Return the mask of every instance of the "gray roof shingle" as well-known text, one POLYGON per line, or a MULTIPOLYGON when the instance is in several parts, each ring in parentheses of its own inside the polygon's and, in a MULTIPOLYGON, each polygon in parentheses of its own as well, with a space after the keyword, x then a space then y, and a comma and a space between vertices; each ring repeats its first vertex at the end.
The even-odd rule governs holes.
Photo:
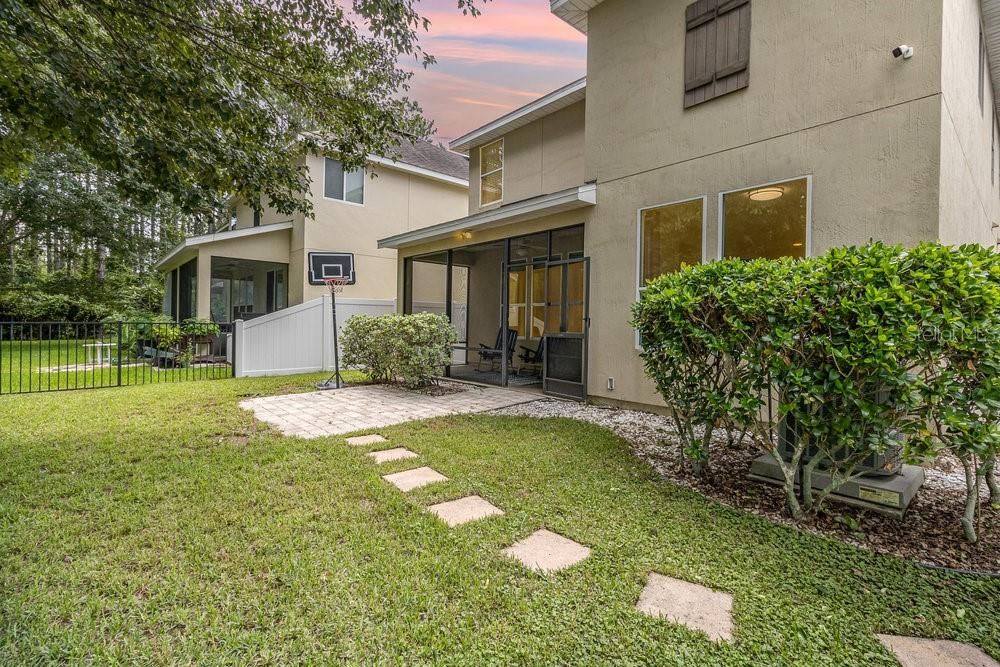
POLYGON ((402 141, 395 150, 385 157, 409 165, 429 170, 464 180, 469 180, 469 161, 466 156, 453 152, 443 147, 425 140, 402 141))

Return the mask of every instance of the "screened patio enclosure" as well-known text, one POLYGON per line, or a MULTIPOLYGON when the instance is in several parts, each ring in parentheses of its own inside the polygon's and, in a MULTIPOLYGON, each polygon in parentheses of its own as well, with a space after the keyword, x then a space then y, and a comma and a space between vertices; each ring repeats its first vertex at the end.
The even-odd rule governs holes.
POLYGON ((589 259, 584 256, 582 225, 410 257, 404 261, 404 313, 432 312, 447 316, 456 330, 458 340, 449 367, 444 370, 447 376, 502 386, 537 386, 548 394, 585 399, 588 307, 589 259))
POLYGON ((282 309, 288 306, 288 264, 224 257, 212 257, 210 286, 211 319, 216 322, 229 322, 241 319, 245 320, 282 309))

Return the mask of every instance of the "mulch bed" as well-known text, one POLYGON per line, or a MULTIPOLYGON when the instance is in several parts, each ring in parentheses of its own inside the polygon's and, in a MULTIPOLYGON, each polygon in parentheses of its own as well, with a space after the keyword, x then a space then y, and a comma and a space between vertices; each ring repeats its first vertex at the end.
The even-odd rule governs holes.
POLYGON ((650 464, 663 478, 727 505, 749 511, 774 521, 880 553, 891 555, 927 565, 993 574, 1000 573, 1000 511, 983 501, 978 544, 972 545, 965 541, 959 521, 964 507, 964 483, 956 472, 957 462, 942 458, 927 468, 928 478, 902 520, 855 508, 828 499, 823 515, 798 523, 792 522, 785 513, 782 487, 749 480, 746 476, 758 452, 750 447, 727 448, 723 434, 712 450, 711 470, 702 478, 696 477, 679 464, 674 430, 668 418, 646 413, 553 401, 538 401, 530 404, 503 409, 497 413, 541 417, 567 417, 591 422, 610 429, 628 441, 635 455, 650 464))

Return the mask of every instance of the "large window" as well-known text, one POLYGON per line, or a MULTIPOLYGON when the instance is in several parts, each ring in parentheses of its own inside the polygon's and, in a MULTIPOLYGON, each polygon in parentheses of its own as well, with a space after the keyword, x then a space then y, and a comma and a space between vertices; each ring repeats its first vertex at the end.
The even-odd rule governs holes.
POLYGON ((703 258, 705 211, 704 197, 640 210, 639 217, 639 278, 640 288, 648 281, 661 275, 676 271, 685 265, 699 264, 703 258))
POLYGON ((721 257, 751 259, 758 258, 805 257, 808 241, 810 181, 808 177, 721 194, 720 198, 722 226, 720 230, 721 257))
POLYGON ((480 205, 483 206, 501 201, 503 197, 503 171, 504 149, 503 138, 480 148, 480 205))
POLYGON ((357 204, 364 204, 364 186, 365 174, 364 169, 357 169, 350 171, 345 171, 342 163, 338 160, 326 157, 325 162, 324 195, 327 198, 357 204))

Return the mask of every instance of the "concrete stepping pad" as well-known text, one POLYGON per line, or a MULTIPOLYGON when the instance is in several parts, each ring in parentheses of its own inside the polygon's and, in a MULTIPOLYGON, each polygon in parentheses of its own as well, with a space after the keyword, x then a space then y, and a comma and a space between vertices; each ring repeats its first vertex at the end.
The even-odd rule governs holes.
POLYGON ((554 572, 571 566, 587 558, 590 554, 590 548, 548 530, 541 529, 522 540, 515 543, 503 551, 504 555, 516 559, 530 569, 543 573, 554 572))
POLYGON ((726 593, 715 591, 706 587, 655 573, 651 573, 635 607, 643 613, 657 617, 664 617, 671 621, 704 633, 714 641, 731 641, 733 637, 732 596, 726 593))
POLYGON ((406 459, 417 458, 418 454, 407 449, 401 447, 371 452, 366 455, 373 459, 376 464, 381 464, 387 462, 406 459))
POLYGON ((953 641, 890 635, 878 635, 879 641, 897 657, 902 667, 1000 667, 999 663, 979 648, 970 644, 953 641))
POLYGON ((449 526, 454 527, 469 522, 497 515, 503 515, 504 512, 479 496, 475 495, 430 506, 428 510, 435 514, 449 526))
POLYGON ((434 483, 448 480, 447 477, 427 466, 383 476, 383 479, 389 482, 402 491, 407 492, 434 483))
POLYGON ((358 436, 346 438, 346 442, 350 445, 355 446, 361 446, 380 443, 387 442, 385 438, 377 434, 358 436))

